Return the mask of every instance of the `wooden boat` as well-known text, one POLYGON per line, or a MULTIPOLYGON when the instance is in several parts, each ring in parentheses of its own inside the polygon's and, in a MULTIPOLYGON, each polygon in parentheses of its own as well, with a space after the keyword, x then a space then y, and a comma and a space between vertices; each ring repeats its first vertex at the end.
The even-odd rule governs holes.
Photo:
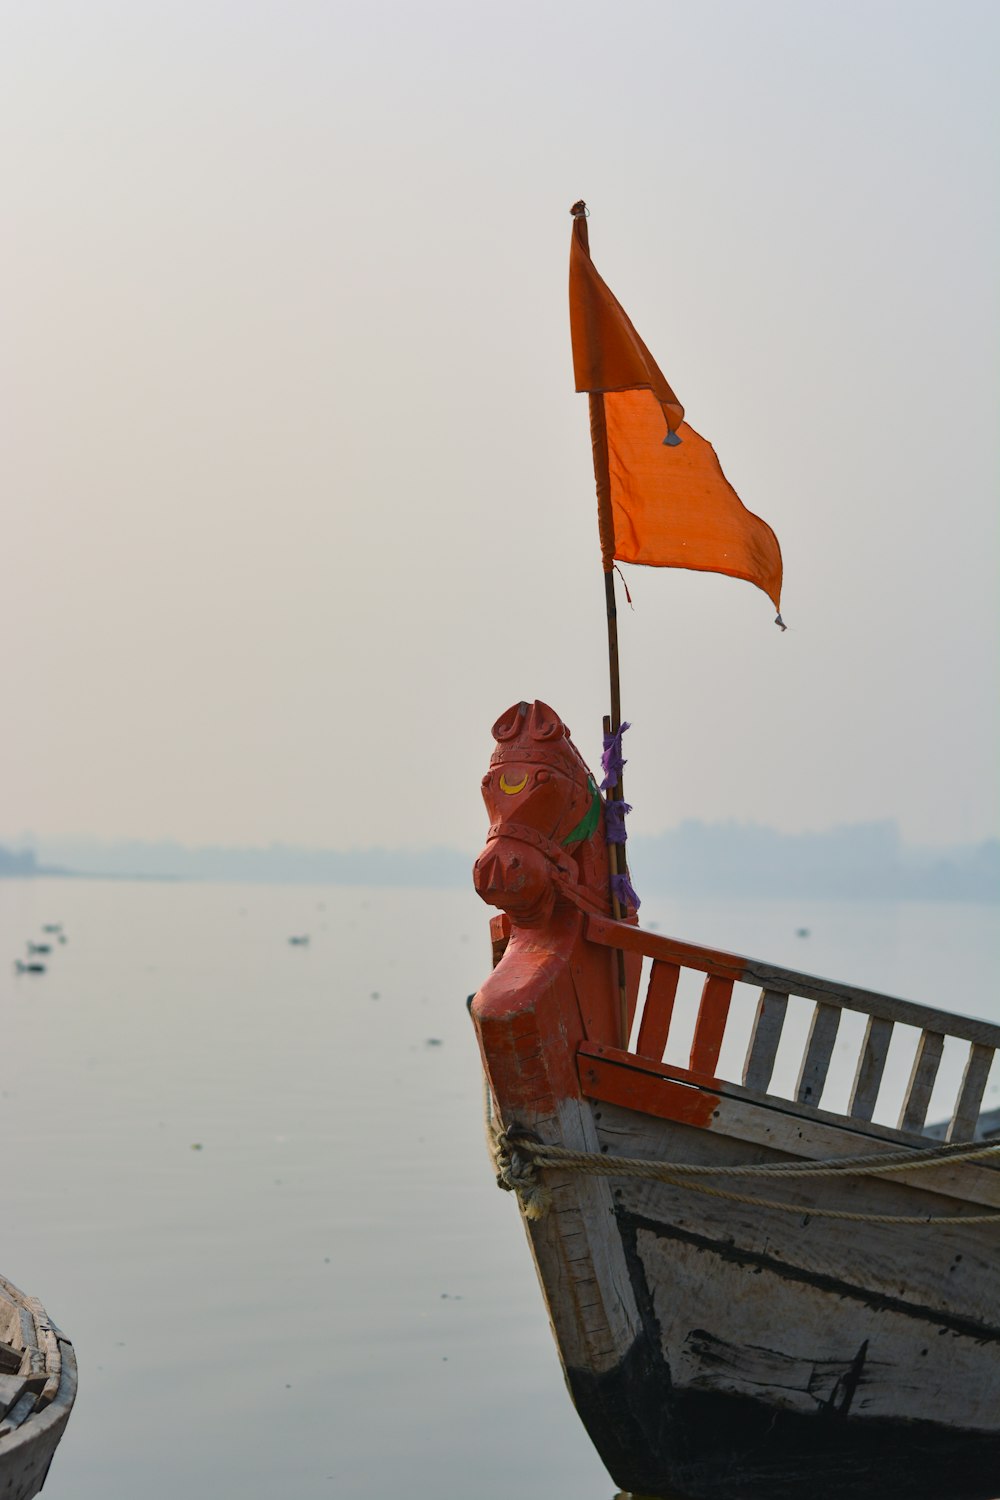
POLYGON ((63 1333, 51 1322, 40 1303, 0 1276, 0 1495, 5 1500, 29 1500, 42 1489, 56 1448, 64 1432, 77 1392, 77 1369, 72 1345, 63 1333))
POLYGON ((605 801, 557 714, 541 702, 521 702, 496 721, 496 746, 483 787, 491 827, 474 875, 479 895, 502 912, 491 923, 496 967, 472 1002, 490 1099, 490 1132, 500 1184, 516 1191, 570 1394, 616 1484, 638 1495, 723 1500, 990 1500, 1000 1494, 1000 1318, 996 1273, 1000 1231, 1000 1148, 978 1140, 981 1102, 1000 1037, 1000 1027, 653 933, 612 916, 605 801), (912 1064, 897 1129, 872 1123, 892 1038, 911 1041, 912 1064), (823 1096, 835 1042, 857 1032, 854 1081, 846 1111, 824 1108, 823 1096), (924 1123, 944 1050, 965 1060, 944 1131, 924 1123), (795 1042, 785 1018, 811 1011, 789 1098, 772 1084, 779 1045, 795 1042), (691 979, 701 991, 685 1065, 664 1060, 691 979), (733 1065, 733 1039, 741 1030, 750 1040, 733 1065))

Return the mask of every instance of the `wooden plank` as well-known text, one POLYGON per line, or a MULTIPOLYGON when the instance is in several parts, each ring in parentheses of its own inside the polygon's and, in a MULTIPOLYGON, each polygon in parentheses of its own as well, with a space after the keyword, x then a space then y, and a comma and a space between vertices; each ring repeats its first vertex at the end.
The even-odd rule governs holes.
POLYGON ((704 972, 730 976, 735 980, 753 984, 936 1032, 1000 1049, 1000 1026, 977 1019, 949 1013, 904 1000, 794 971, 753 959, 685 943, 626 924, 590 914, 586 920, 587 939, 597 943, 669 961, 704 972))
POLYGON ((725 1032, 733 989, 733 979, 717 975, 708 975, 704 985, 690 1055, 690 1066, 693 1071, 713 1074, 717 1065, 725 1032))
MULTIPOLYGON (((551 1172, 547 1178, 552 1190, 552 1207, 544 1219, 526 1223, 560 1347, 577 1366, 587 1363, 597 1372, 617 1367, 637 1336, 640 1318, 620 1237, 613 1229, 613 1195, 608 1179, 591 1178, 585 1182, 578 1174, 551 1172)), ((592 1106, 578 1099, 567 1099, 559 1103, 557 1116, 548 1127, 539 1118, 531 1126, 570 1145, 571 1149, 595 1152, 600 1150, 592 1106)))
MULTIPOLYGON (((928 1140, 867 1122, 858 1122, 771 1096, 763 1100, 732 1084, 714 1081, 714 1089, 692 1085, 686 1071, 640 1059, 619 1050, 588 1044, 579 1050, 581 1086, 586 1097, 659 1119, 697 1127, 706 1134, 729 1136, 739 1142, 765 1146, 791 1156, 822 1160, 865 1154, 910 1144, 917 1154, 928 1148, 928 1140)), ((891 1182, 899 1182, 989 1209, 1000 1209, 1000 1171, 981 1163, 944 1164, 891 1174, 891 1182)))
POLYGON ((824 1004, 817 1004, 814 1011, 807 1044, 796 1087, 796 1102, 818 1105, 821 1099, 840 1022, 841 1010, 837 1007, 824 1004))
POLYGON ((743 979, 746 960, 740 956, 683 942, 664 936, 647 932, 635 926, 595 915, 586 917, 586 935, 589 940, 607 946, 620 948, 704 972, 711 971, 732 976, 734 980, 743 979))
POLYGON ((41 1333, 44 1349, 46 1378, 38 1398, 39 1409, 50 1403, 58 1392, 62 1374, 62 1357, 60 1347, 54 1330, 47 1326, 41 1333))
POLYGON ((947 1132, 947 1141, 972 1140, 975 1135, 983 1097, 994 1057, 994 1048, 973 1044, 970 1049, 954 1113, 947 1132))
POLYGON ((35 1324, 30 1311, 26 1306, 17 1307, 17 1320, 11 1331, 10 1342, 14 1348, 22 1350, 37 1348, 35 1324))
POLYGON ((704 1099, 721 1095, 758 1104, 771 1111, 798 1121, 817 1119, 839 1128, 846 1128, 887 1144, 896 1146, 909 1145, 919 1149, 927 1146, 928 1140, 924 1135, 904 1133, 894 1127, 863 1121, 856 1121, 837 1112, 820 1109, 775 1095, 761 1096, 733 1082, 693 1072, 681 1066, 639 1058, 634 1054, 599 1043, 584 1042, 578 1047, 577 1066, 584 1094, 589 1094, 587 1065, 595 1058, 609 1058, 635 1076, 636 1086, 633 1107, 650 1114, 675 1118, 671 1111, 659 1108, 657 1102, 662 1083, 676 1083, 685 1096, 704 1099))
MULTIPOLYGON (((603 1100, 630 1108, 639 1113, 673 1120, 703 1128, 710 1128, 718 1100, 717 1095, 702 1087, 692 1087, 659 1074, 651 1075, 639 1069, 616 1067, 608 1061, 607 1048, 585 1054, 581 1048, 578 1060, 582 1092, 588 1099, 603 1100)), ((614 1059, 631 1058, 632 1054, 616 1053, 614 1059)))
POLYGON ((5 1437, 19 1426, 32 1415, 35 1409, 35 1394, 29 1391, 19 1399, 6 1413, 0 1424, 0 1439, 5 1437))
POLYGON ((636 1046, 637 1054, 658 1060, 663 1057, 668 1038, 680 972, 680 965, 658 961, 654 961, 648 985, 636 1046))
POLYGON ((764 988, 760 995, 742 1076, 742 1083, 746 1088, 766 1094, 770 1083, 787 1008, 788 996, 782 992, 764 988))
POLYGON ((945 1037, 940 1032, 924 1030, 920 1037, 899 1119, 899 1129, 919 1132, 924 1126, 931 1095, 940 1065, 945 1037))
POLYGON ((12 1374, 0 1374, 0 1418, 21 1398, 25 1391, 26 1383, 24 1379, 12 1374))
POLYGON ((852 1118, 866 1120, 872 1119, 883 1075, 895 1023, 883 1018, 869 1015, 864 1041, 855 1076, 848 1111, 852 1118))
POLYGON ((20 1373, 26 1377, 44 1383, 47 1377, 46 1361, 44 1352, 37 1347, 29 1347, 24 1351, 20 1373))
POLYGON ((0 1297, 10 1303, 17 1305, 21 1305, 24 1300, 24 1294, 12 1283, 5 1276, 0 1275, 0 1297))

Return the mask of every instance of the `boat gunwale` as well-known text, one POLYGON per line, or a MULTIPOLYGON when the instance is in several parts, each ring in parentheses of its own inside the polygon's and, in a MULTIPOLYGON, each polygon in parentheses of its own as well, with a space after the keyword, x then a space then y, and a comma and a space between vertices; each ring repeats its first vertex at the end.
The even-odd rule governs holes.
POLYGON ((57 1332, 62 1360, 59 1384, 53 1398, 41 1408, 37 1407, 20 1425, 4 1436, 0 1436, 0 1464, 5 1464, 18 1453, 19 1448, 26 1447, 44 1439, 52 1427, 65 1425, 77 1395, 78 1383, 78 1369, 73 1346, 66 1336, 57 1332))
MULTIPOLYGON (((612 1104, 642 1116, 661 1119, 700 1130, 707 1128, 675 1113, 667 1096, 671 1085, 700 1093, 717 1104, 709 1130, 714 1137, 746 1140, 758 1147, 808 1161, 835 1160, 840 1141, 844 1139, 844 1153, 861 1152, 870 1144, 874 1158, 880 1146, 892 1145, 913 1148, 916 1176, 904 1170, 892 1171, 893 1182, 971 1204, 1000 1209, 999 1165, 985 1160, 949 1162, 946 1157, 934 1166, 922 1166, 918 1157, 935 1149, 935 1141, 772 1095, 763 1096, 726 1081, 702 1076, 666 1063, 658 1063, 615 1048, 583 1042, 577 1052, 581 1092, 592 1103, 612 1104), (807 1138, 790 1131, 780 1142, 766 1139, 762 1128, 748 1137, 749 1111, 760 1121, 770 1115, 813 1127, 807 1138), (608 1080, 631 1073, 637 1075, 645 1093, 642 1101, 627 1097, 608 1080), (663 1108, 657 1109, 653 1092, 663 1085, 663 1108), (731 1110, 739 1114, 739 1121, 726 1119, 731 1110), (588 1066, 595 1076, 588 1079, 588 1066)), ((876 1173, 863 1172, 870 1180, 877 1180, 876 1173)))

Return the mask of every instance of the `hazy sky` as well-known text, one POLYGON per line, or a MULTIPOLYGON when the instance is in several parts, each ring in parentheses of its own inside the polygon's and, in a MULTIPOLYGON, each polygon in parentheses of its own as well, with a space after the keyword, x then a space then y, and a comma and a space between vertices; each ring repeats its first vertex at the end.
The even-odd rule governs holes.
POLYGON ((521 696, 549 700, 594 761, 607 699, 604 618, 586 398, 573 393, 566 292, 571 202, 588 199, 593 256, 746 503, 777 530, 785 560, 784 636, 764 595, 743 582, 675 571, 626 569, 636 608, 620 617, 632 829, 653 834, 687 817, 757 819, 790 831, 894 815, 910 841, 974 840, 999 833, 997 420, 1000 5, 872 0, 377 3, 259 0, 8 0, 0 9, 4 321, 0 837, 73 832, 238 843, 478 845, 486 826, 478 794, 496 715, 521 696))

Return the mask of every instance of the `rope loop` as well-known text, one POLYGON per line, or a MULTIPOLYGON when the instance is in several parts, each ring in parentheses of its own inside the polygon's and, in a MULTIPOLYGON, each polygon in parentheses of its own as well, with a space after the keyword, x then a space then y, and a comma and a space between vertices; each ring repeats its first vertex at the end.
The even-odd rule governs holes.
POLYGON ((545 1217, 551 1205, 551 1192, 541 1181, 530 1151, 530 1144, 519 1136, 516 1140, 505 1132, 493 1132, 492 1153, 497 1175, 497 1184, 502 1190, 515 1192, 527 1218, 536 1221, 545 1217))

